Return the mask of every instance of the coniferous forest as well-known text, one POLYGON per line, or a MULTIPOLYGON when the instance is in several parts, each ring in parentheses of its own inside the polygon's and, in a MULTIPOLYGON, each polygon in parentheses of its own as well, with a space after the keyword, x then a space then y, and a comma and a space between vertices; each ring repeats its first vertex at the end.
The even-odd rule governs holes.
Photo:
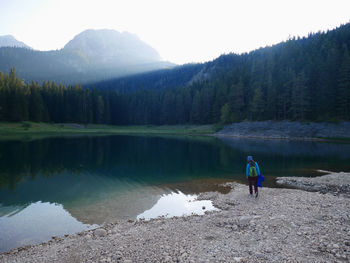
POLYGON ((223 55, 215 60, 202 64, 180 66, 174 69, 153 72, 92 84, 86 87, 78 86, 66 86, 52 82, 26 83, 17 77, 14 68, 8 73, 0 73, 0 121, 31 121, 121 124, 125 125, 134 124, 201 124, 238 122, 244 120, 274 120, 327 121, 350 120, 350 23, 331 31, 313 34, 303 38, 294 38, 271 47, 262 48, 251 52, 239 55, 233 54, 223 55))

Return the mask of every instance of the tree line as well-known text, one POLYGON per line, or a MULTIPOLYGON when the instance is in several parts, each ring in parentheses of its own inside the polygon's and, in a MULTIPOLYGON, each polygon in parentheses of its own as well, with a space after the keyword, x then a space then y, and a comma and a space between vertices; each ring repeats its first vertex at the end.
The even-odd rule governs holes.
POLYGON ((66 122, 120 124, 126 125, 135 124, 201 124, 238 122, 244 120, 276 120, 327 121, 350 120, 350 23, 337 29, 323 33, 318 33, 302 38, 294 38, 276 45, 240 55, 233 54, 223 55, 213 61, 198 66, 189 66, 164 72, 146 74, 128 78, 84 88, 78 85, 66 86, 52 82, 43 82, 41 86, 37 82, 25 83, 17 77, 14 68, 8 74, 0 72, 0 121, 23 121, 66 122), (136 83, 140 83, 139 88, 135 89, 136 83), (132 87, 128 93, 128 86, 132 87))
POLYGON ((109 92, 98 92, 94 90, 84 89, 79 85, 67 86, 53 82, 44 82, 40 86, 37 82, 27 83, 17 77, 15 69, 11 69, 9 74, 0 72, 0 121, 10 121, 14 122, 23 121, 50 122, 55 122, 59 123, 66 122, 93 123, 110 123, 110 116, 113 112, 110 107, 110 102, 115 97, 109 92))

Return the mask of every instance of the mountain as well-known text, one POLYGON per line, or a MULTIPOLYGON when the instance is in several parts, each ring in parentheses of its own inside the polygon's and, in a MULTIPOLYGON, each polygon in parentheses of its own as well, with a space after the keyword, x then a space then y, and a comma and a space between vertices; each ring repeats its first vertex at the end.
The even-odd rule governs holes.
MULTIPOLYGON (((293 38, 270 47, 261 48, 248 53, 223 55, 212 61, 201 64, 192 64, 99 82, 90 85, 66 87, 50 82, 45 82, 40 86, 35 83, 27 85, 17 78, 15 69, 4 75, 0 74, 0 121, 37 121, 65 123, 103 123, 119 125, 130 125, 143 124, 147 125, 232 123, 247 120, 253 121, 280 120, 303 121, 307 126, 309 121, 326 122, 350 121, 350 23, 333 30, 311 34, 306 37, 293 38)), ((82 58, 78 54, 61 49, 60 53, 51 52, 46 55, 66 57, 65 61, 74 54, 77 61, 82 58)), ((58 67, 60 61, 51 66, 58 67)), ((33 65, 39 66, 38 59, 33 65)))
POLYGON ((15 39, 12 35, 3 35, 5 36, 0 36, 0 47, 20 47, 30 49, 32 48, 30 47, 24 43, 15 39))
POLYGON ((0 47, 0 71, 7 72, 12 68, 16 68, 17 74, 27 81, 36 81, 41 82, 46 80, 60 82, 65 84, 86 83, 143 72, 172 67, 172 63, 162 61, 157 51, 142 41, 135 35, 125 32, 121 33, 116 30, 86 30, 76 36, 64 46, 62 50, 48 51, 39 51, 17 47, 0 47))
POLYGON ((91 63, 105 65, 134 64, 160 62, 161 59, 157 51, 142 41, 135 35, 126 32, 120 33, 114 30, 109 30, 106 29, 102 30, 87 30, 79 34, 66 44, 63 49, 66 52, 75 52, 84 56, 91 63))

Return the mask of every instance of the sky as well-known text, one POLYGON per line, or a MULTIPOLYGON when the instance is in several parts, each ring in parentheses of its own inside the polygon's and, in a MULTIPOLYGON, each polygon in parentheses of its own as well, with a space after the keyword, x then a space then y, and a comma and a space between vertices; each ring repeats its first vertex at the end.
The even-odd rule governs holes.
POLYGON ((164 60, 179 64, 209 61, 225 53, 242 53, 284 41, 293 36, 306 36, 311 33, 335 28, 350 21, 350 0, 201 0, 91 0, 0 0, 0 35, 11 34, 17 39, 38 50, 51 50, 60 49, 76 35, 87 29, 113 29, 121 32, 126 31, 137 35, 140 39, 156 49, 164 60))

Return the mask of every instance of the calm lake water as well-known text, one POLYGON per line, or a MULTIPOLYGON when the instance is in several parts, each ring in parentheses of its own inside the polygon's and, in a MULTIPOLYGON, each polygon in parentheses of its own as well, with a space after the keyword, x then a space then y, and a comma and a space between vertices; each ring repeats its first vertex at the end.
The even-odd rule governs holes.
POLYGON ((350 171, 350 144, 341 144, 299 141, 258 140, 246 139, 220 139, 209 137, 156 137, 134 136, 106 136, 96 137, 52 138, 25 142, 19 141, 0 141, 0 252, 19 246, 46 241, 52 237, 73 233, 96 227, 101 224, 122 219, 150 218, 162 215, 169 216, 196 213, 200 214, 209 209, 215 209, 209 201, 194 202, 197 193, 204 191, 213 190, 226 191, 217 187, 216 183, 232 180, 245 182, 245 173, 246 155, 253 155, 267 180, 265 185, 274 186, 274 176, 310 176, 318 174, 314 170, 350 171))

